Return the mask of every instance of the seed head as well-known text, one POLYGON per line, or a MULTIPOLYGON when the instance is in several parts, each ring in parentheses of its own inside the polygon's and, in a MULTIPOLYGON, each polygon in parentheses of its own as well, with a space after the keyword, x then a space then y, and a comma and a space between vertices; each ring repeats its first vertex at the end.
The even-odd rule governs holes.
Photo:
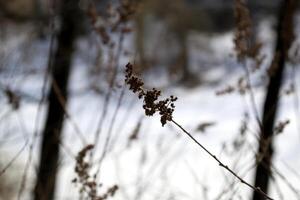
POLYGON ((167 122, 172 120, 172 115, 174 111, 175 107, 174 102, 178 99, 172 95, 168 98, 162 100, 158 100, 161 95, 161 91, 156 89, 157 88, 153 88, 150 90, 145 90, 143 87, 144 83, 141 79, 133 75, 133 65, 129 63, 124 67, 126 68, 125 73, 125 82, 129 87, 129 89, 138 94, 138 98, 143 99, 143 108, 145 111, 145 115, 148 116, 153 116, 156 112, 157 114, 158 112, 161 117, 161 123, 163 127, 167 122))

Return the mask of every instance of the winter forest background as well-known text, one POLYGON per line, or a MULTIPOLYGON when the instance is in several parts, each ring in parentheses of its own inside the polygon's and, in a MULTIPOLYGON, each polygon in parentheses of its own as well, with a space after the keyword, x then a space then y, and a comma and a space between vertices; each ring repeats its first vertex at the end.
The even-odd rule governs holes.
POLYGON ((300 119, 299 78, 300 53, 299 0, 293 0, 114 0, 0 0, 0 199, 65 200, 69 199, 96 200, 112 199, 117 200, 225 200, 300 199, 300 119))

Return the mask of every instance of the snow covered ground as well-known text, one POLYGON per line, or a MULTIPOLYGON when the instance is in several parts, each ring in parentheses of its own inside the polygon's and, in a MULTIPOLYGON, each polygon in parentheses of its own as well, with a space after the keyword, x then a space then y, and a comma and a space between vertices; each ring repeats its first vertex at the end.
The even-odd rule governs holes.
MULTIPOLYGON (((183 199, 248 199, 252 191, 225 171, 210 157, 171 123, 162 128, 157 116, 144 118, 141 103, 136 96, 126 89, 112 132, 108 153, 101 168, 100 181, 104 188, 118 183, 120 189, 116 194, 115 199, 140 199, 144 200, 157 199, 183 199), (129 137, 137 125, 142 118, 138 139, 129 144, 129 137)), ((243 96, 235 92, 217 97, 216 92, 228 85, 234 84, 243 73, 242 67, 238 66, 230 56, 232 52, 232 33, 222 35, 209 38, 210 52, 202 52, 196 49, 190 52, 192 63, 202 62, 201 58, 216 59, 212 62, 207 62, 213 69, 207 73, 205 79, 221 79, 222 81, 213 85, 209 84, 190 89, 178 86, 164 88, 163 94, 167 96, 172 94, 178 97, 174 114, 174 120, 179 123, 194 135, 197 140, 248 181, 253 183, 254 163, 254 153, 256 149, 256 140, 259 134, 248 94, 243 96), (239 131, 245 112, 249 113, 248 130, 244 137, 247 142, 241 147, 234 148, 233 141, 244 141, 239 131), (214 123, 203 133, 197 130, 198 125, 205 122, 214 123), (235 65, 230 67, 226 65, 235 65)), ((38 101, 41 97, 43 81, 43 72, 47 63, 49 42, 42 41, 31 44, 26 37, 1 41, 6 46, 1 54, 6 56, 7 65, 2 63, 0 75, 1 88, 8 86, 13 90, 19 92, 24 97, 18 110, 12 112, 4 93, 0 93, 0 132, 0 147, 1 157, 8 161, 23 147, 26 142, 31 143, 35 129, 39 132, 33 151, 33 161, 29 170, 29 177, 26 190, 22 199, 26 199, 29 195, 34 179, 39 153, 39 141, 46 111, 45 103, 38 112, 38 101), (28 68, 36 70, 28 72, 28 68), (27 58, 28 62, 22 62, 27 58), (26 47, 21 50, 20 46, 26 47)), ((87 89, 89 85, 89 63, 77 58, 70 82, 71 97, 67 108, 72 119, 66 118, 60 170, 57 191, 57 199, 75 199, 78 195, 78 188, 70 181, 75 177, 74 168, 75 164, 74 155, 84 147, 77 134, 83 134, 88 143, 92 143, 99 119, 103 110, 105 89, 103 94, 99 94, 87 89)), ((275 151, 274 166, 280 173, 284 175, 284 179, 275 173, 275 181, 271 181, 271 196, 277 199, 282 199, 281 192, 285 199, 299 199, 288 184, 292 184, 296 191, 300 190, 300 176, 297 170, 300 166, 300 141, 299 116, 295 107, 295 95, 288 95, 283 95, 280 104, 280 112, 277 118, 281 121, 289 119, 290 123, 286 128, 283 133, 275 137, 275 151)), ((115 88, 108 105, 108 111, 104 121, 101 133, 99 147, 96 151, 96 158, 100 157, 119 98, 124 87, 115 88)), ((30 151, 29 144, 15 161, 12 167, 8 168, 7 173, 12 173, 16 182, 20 187, 21 177, 30 151)), ((257 110, 261 110, 264 97, 264 86, 260 85, 254 87, 257 110)), ((151 81, 157 82, 159 74, 149 74, 146 85, 152 88, 151 81)), ((120 61, 120 66, 124 66, 128 61, 132 61, 130 57, 123 57, 120 61)), ((263 25, 262 36, 273 35, 263 25)), ((192 45, 202 37, 196 35, 190 38, 192 45)), ((287 84, 282 88, 287 88, 290 82, 290 71, 287 71, 287 84)), ((84 41, 78 47, 89 48, 89 43, 84 41)), ((266 53, 270 53, 272 45, 267 42, 266 53)), ((118 84, 123 84, 121 75, 118 84)), ((298 92, 300 86, 297 82, 298 92)))

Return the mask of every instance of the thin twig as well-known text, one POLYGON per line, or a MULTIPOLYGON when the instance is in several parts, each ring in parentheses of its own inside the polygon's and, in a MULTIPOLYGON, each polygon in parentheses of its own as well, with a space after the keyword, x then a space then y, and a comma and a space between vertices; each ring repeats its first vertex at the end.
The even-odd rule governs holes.
POLYGON ((299 122, 300 117, 300 113, 299 98, 300 100, 298 92, 297 77, 296 79, 297 72, 296 65, 293 65, 292 68, 292 81, 294 88, 294 107, 297 127, 299 136, 300 136, 300 120, 299 122))
POLYGON ((105 140, 104 146, 99 162, 97 170, 95 174, 95 177, 99 174, 101 169, 102 163, 105 157, 108 152, 109 143, 110 143, 112 135, 113 128, 117 117, 119 112, 124 95, 125 91, 125 87, 124 86, 120 94, 116 108, 113 114, 113 116, 110 124, 109 127, 106 139, 105 140))
POLYGON ((119 38, 118 46, 116 56, 112 56, 112 59, 110 63, 113 67, 115 64, 115 66, 112 73, 113 73, 111 78, 109 82, 109 86, 108 91, 105 96, 103 108, 97 127, 94 137, 94 148, 91 152, 91 160, 93 160, 94 152, 97 148, 99 142, 99 138, 101 134, 102 130, 103 123, 107 113, 109 104, 111 99, 112 91, 113 93, 113 88, 115 84, 117 78, 118 72, 119 64, 121 53, 123 49, 123 43, 124 35, 121 31, 119 38))
POLYGON ((274 199, 270 197, 258 187, 256 187, 252 185, 246 181, 238 175, 226 165, 222 162, 212 153, 204 146, 199 142, 186 130, 179 124, 175 121, 172 118, 171 122, 172 122, 179 128, 191 139, 203 150, 211 157, 218 162, 219 166, 220 166, 225 169, 229 172, 235 177, 240 180, 242 184, 244 184, 255 191, 259 193, 267 199, 271 200, 275 200, 274 199))
POLYGON ((14 162, 19 156, 23 151, 27 145, 28 143, 28 139, 23 146, 17 153, 8 163, 0 172, 0 178, 6 171, 14 162))
POLYGON ((86 146, 87 144, 87 142, 84 136, 76 122, 74 121, 71 115, 68 111, 66 105, 66 100, 63 96, 61 92, 61 90, 57 84, 56 80, 54 78, 52 81, 52 85, 54 89, 56 96, 61 106, 66 117, 69 121, 73 127, 75 131, 75 132, 83 145, 86 146))
POLYGON ((259 112, 258 111, 256 102, 252 86, 251 78, 251 74, 247 66, 247 61, 245 58, 242 63, 242 65, 245 71, 247 84, 249 87, 249 92, 251 105, 255 116, 255 118, 259 126, 261 132, 262 128, 262 122, 259 116, 259 112))
MULTIPOLYGON (((52 33, 50 37, 48 63, 44 76, 41 91, 41 98, 39 101, 37 109, 37 113, 35 119, 35 125, 33 134, 30 145, 29 146, 29 155, 25 165, 25 168, 22 176, 21 183, 18 193, 18 198, 16 199, 20 200, 27 180, 27 173, 29 168, 32 161, 33 154, 33 150, 39 133, 39 121, 41 117, 41 113, 42 107, 46 97, 46 91, 47 83, 49 78, 49 74, 53 64, 54 47, 55 37, 56 35, 54 31, 54 22, 52 22, 50 26, 53 32, 52 33)), ((53 15, 52 18, 54 17, 53 15)))

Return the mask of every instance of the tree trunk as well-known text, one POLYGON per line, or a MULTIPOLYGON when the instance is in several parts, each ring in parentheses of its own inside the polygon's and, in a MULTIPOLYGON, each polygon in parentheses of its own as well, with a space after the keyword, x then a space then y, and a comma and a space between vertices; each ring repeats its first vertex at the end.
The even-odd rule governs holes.
POLYGON ((56 179, 59 157, 59 147, 64 118, 64 111, 67 100, 67 91, 69 75, 70 75, 71 61, 74 43, 78 34, 78 24, 80 24, 80 11, 78 5, 78 0, 65 0, 61 2, 61 20, 62 22, 61 29, 57 37, 57 47, 53 59, 52 66, 50 66, 52 78, 50 92, 48 98, 49 105, 48 106, 48 111, 44 129, 41 147, 40 161, 37 179, 34 191, 34 200, 51 200, 54 198, 56 179))
MULTIPOLYGON (((296 6, 296 0, 283 0, 281 4, 278 21, 277 34, 276 48, 272 64, 269 70, 269 83, 263 111, 262 127, 259 144, 257 162, 258 162, 256 170, 255 182, 255 186, 259 188, 267 194, 268 189, 269 181, 271 174, 271 167, 273 151, 272 140, 273 134, 274 122, 276 117, 278 105, 279 93, 283 77, 283 73, 286 65, 288 51, 290 47, 293 40, 293 22, 294 10, 296 6)), ((253 196, 253 200, 262 200, 265 198, 256 192, 254 192, 253 196)))

